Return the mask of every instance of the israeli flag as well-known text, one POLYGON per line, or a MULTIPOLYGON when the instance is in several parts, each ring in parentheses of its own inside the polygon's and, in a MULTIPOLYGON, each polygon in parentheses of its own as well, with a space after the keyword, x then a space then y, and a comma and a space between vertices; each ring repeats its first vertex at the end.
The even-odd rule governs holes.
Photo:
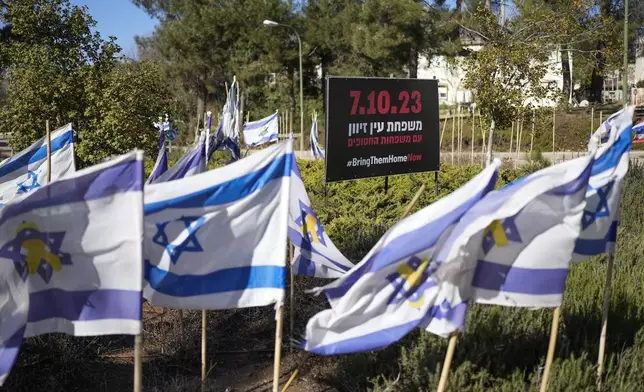
POLYGON ((295 157, 293 156, 291 179, 291 185, 288 227, 288 236, 291 243, 294 247, 293 270, 294 274, 322 278, 339 278, 354 266, 335 246, 323 228, 312 206, 304 185, 295 157))
MULTIPOLYGON (((581 220, 586 203, 585 195, 594 162, 593 154, 549 167, 531 174, 497 191, 490 193, 465 214, 455 228, 438 255, 438 260, 461 266, 461 271, 470 271, 459 282, 470 281, 472 289, 471 299, 480 303, 520 307, 555 307, 560 305, 575 243, 581 231, 581 220)), ((464 290, 464 297, 471 296, 464 290)))
POLYGON ((222 112, 221 123, 221 134, 217 137, 220 141, 219 146, 227 149, 231 154, 232 161, 240 160, 239 133, 239 126, 238 122, 239 112, 238 85, 236 78, 234 78, 229 90, 227 99, 222 112))
POLYGON ((630 161, 632 119, 633 115, 633 107, 631 106, 619 112, 622 113, 612 120, 608 140, 596 153, 588 188, 586 192, 586 206, 582 216, 582 231, 576 243, 573 261, 580 262, 591 256, 614 251, 616 241, 621 191, 630 161))
POLYGON ((596 131, 592 135, 588 145, 588 151, 596 151, 601 144, 608 142, 610 135, 611 130, 613 126, 613 122, 619 117, 623 115, 628 108, 625 108, 620 110, 612 115, 600 125, 596 131))
POLYGON ((443 337, 463 327, 465 306, 459 296, 459 288, 442 279, 437 279, 437 275, 455 273, 450 265, 436 262, 434 255, 461 216, 487 193, 494 188, 500 164, 496 159, 492 164, 458 190, 394 225, 380 240, 362 261, 341 278, 320 289, 325 293, 332 307, 313 316, 307 323, 303 349, 321 355, 330 355, 381 349, 397 341, 415 328, 431 326, 431 330, 443 337))
POLYGON ((639 143, 640 142, 644 141, 644 120, 633 126, 634 137, 634 141, 639 143))
POLYGON ((279 115, 277 111, 275 113, 262 119, 244 124, 243 128, 244 140, 245 144, 249 147, 254 147, 269 142, 278 140, 278 125, 279 115))
MULTIPOLYGON (((46 184, 48 175, 47 152, 47 139, 43 137, 27 148, 0 164, 0 205, 4 205, 16 196, 27 193, 46 184)), ((51 182, 55 181, 62 177, 75 171, 74 148, 72 124, 68 124, 51 133, 51 182)))
POLYGON ((159 130, 160 139, 159 144, 159 149, 157 159, 154 166, 152 171, 146 183, 148 184, 154 181, 164 173, 168 170, 168 159, 167 152, 165 146, 165 132, 170 129, 169 127, 169 123, 165 122, 167 123, 155 124, 155 125, 159 130))
POLYGON ((310 138, 311 150, 312 154, 315 159, 325 159, 325 149, 320 146, 318 142, 318 135, 317 116, 317 112, 313 118, 312 126, 310 132, 310 138))
POLYGON ((268 305, 282 300, 284 289, 291 166, 293 160, 292 141, 285 141, 227 166, 180 180, 148 186, 145 190, 145 236, 144 240, 145 278, 144 296, 155 305, 186 309, 225 309, 268 305))
POLYGON ((6 376, 16 358, 22 338, 49 333, 65 333, 77 336, 86 336, 116 334, 137 334, 141 333, 142 248, 141 239, 143 235, 143 152, 134 152, 109 161, 77 172, 14 200, 0 211, 0 301, 0 379, 6 376))
POLYGON ((206 138, 204 132, 202 132, 198 141, 195 145, 170 168, 155 179, 150 182, 151 184, 155 184, 163 182, 173 181, 179 179, 201 173, 207 170, 206 151, 206 138))

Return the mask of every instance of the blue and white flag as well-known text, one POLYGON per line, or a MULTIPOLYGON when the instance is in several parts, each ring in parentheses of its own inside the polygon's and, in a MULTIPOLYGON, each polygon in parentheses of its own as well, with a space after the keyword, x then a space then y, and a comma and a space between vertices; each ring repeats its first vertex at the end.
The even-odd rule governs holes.
POLYGON ((601 144, 608 142, 613 124, 614 121, 619 117, 623 115, 627 108, 624 108, 613 114, 599 126, 597 130, 592 135, 588 145, 588 151, 596 151, 601 144))
POLYGON ((160 139, 159 144, 159 149, 157 159, 154 166, 152 171, 146 183, 151 183, 167 171, 168 167, 168 159, 167 152, 165 146, 165 135, 166 131, 170 130, 169 123, 165 121, 165 123, 154 124, 159 130, 160 139))
POLYGON ((291 180, 290 204, 288 226, 288 236, 291 243, 294 247, 293 268, 294 274, 322 278, 339 278, 354 266, 335 246, 323 228, 312 206, 304 185, 295 157, 293 156, 291 180))
POLYGON ((439 261, 458 266, 464 275, 455 284, 462 283, 464 299, 481 303, 520 307, 555 307, 561 304, 566 279, 575 243, 581 230, 581 219, 585 205, 585 195, 594 160, 593 155, 558 164, 536 172, 489 194, 465 214, 455 228, 438 255, 439 261), (467 294, 466 282, 471 284, 471 294, 467 294))
POLYGON ((238 84, 235 77, 233 78, 233 82, 229 89, 227 99, 222 112, 221 123, 221 135, 216 136, 219 141, 220 139, 219 147, 222 147, 228 150, 231 154, 231 160, 234 161, 240 159, 239 134, 239 111, 238 84))
POLYGON ((179 179, 201 173, 207 170, 206 151, 206 141, 205 134, 202 132, 199 139, 195 145, 170 168, 150 183, 155 184, 163 182, 173 181, 179 179))
POLYGON ((644 120, 633 126, 634 137, 634 141, 635 141, 639 142, 644 141, 644 120))
POLYGON ((254 147, 269 142, 278 140, 278 127, 279 115, 277 111, 275 113, 262 119, 244 124, 243 129, 244 141, 247 147, 254 147))
POLYGON ((462 187, 440 200, 397 223, 385 234, 363 260, 344 276, 321 289, 326 295, 332 307, 313 316, 307 324, 303 349, 321 355, 328 355, 368 351, 384 348, 400 339, 415 328, 430 325, 435 333, 444 336, 463 327, 465 306, 459 295, 459 288, 435 276, 444 270, 451 271, 449 264, 436 263, 434 255, 461 216, 487 193, 494 189, 500 161, 496 159, 491 165, 462 187))
POLYGON ((311 149, 314 159, 324 159, 325 155, 325 149, 320 146, 318 140, 317 112, 313 117, 312 128, 311 126, 310 137, 311 149))
POLYGON ((186 309, 225 309, 268 305, 282 300, 284 289, 291 166, 293 160, 292 141, 288 140, 230 165, 176 181, 147 186, 145 190, 145 236, 144 240, 145 278, 144 296, 155 305, 186 309))
MULTIPOLYGON (((16 196, 26 193, 46 184, 48 175, 47 152, 47 140, 44 136, 26 149, 6 160, 0 166, 0 205, 4 205, 16 196)), ((74 148, 72 124, 69 124, 51 133, 51 181, 54 181, 66 175, 75 171, 74 148)))
POLYGON ((622 113, 612 120, 608 139, 596 153, 588 188, 586 194, 586 206, 582 218, 582 231, 576 244, 573 261, 580 262, 592 256, 607 252, 613 252, 616 241, 621 191, 630 161, 632 119, 633 115, 633 107, 631 106, 619 112, 622 113))
POLYGON ((79 171, 12 201, 0 211, 0 320, 0 379, 7 374, 15 360, 22 338, 53 332, 82 336, 117 334, 139 334, 141 330, 142 251, 143 223, 143 152, 134 152, 113 160, 79 171))

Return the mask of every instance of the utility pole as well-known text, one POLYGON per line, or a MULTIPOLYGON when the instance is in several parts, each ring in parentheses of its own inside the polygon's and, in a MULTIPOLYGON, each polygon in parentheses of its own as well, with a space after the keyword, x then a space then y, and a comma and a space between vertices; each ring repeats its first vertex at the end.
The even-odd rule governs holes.
POLYGON ((624 106, 628 105, 630 100, 630 95, 628 89, 628 37, 629 15, 629 0, 625 0, 624 29, 624 42, 623 65, 624 69, 623 74, 623 90, 624 106))

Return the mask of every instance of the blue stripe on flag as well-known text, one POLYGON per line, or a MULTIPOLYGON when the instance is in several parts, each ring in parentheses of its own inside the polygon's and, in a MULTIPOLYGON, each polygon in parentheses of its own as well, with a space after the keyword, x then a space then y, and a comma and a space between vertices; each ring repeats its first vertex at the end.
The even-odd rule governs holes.
POLYGON ((118 319, 141 320, 141 310, 142 300, 141 291, 107 289, 84 291, 67 291, 59 289, 50 289, 30 294, 30 302, 28 322, 36 322, 52 318, 62 318, 72 321, 88 321, 106 319, 118 319))
POLYGON ((618 223, 617 221, 613 221, 604 239, 584 239, 580 238, 576 240, 574 252, 580 255, 588 256, 592 256, 601 254, 607 252, 607 243, 615 243, 617 240, 617 231, 618 223))
POLYGON ((316 266, 314 262, 310 259, 300 254, 298 258, 295 262, 297 265, 297 275, 315 277, 316 270, 316 266))
POLYGON ((272 161, 264 167, 255 171, 239 177, 201 190, 174 198, 153 203, 145 204, 144 209, 145 215, 150 215, 171 208, 193 208, 211 206, 230 203, 243 198, 253 193, 262 188, 272 180, 288 176, 291 170, 292 154, 285 154, 272 161))
POLYGON ((0 376, 7 375, 10 371, 15 361, 19 354, 20 348, 24 335, 25 327, 22 327, 13 335, 7 341, 3 342, 3 347, 0 351, 0 376))
POLYGON ((513 266, 505 265, 479 260, 477 266, 473 280, 473 286, 483 289, 506 292, 530 294, 535 295, 560 294, 564 292, 565 282, 568 275, 568 269, 530 269, 513 266))
MULTIPOLYGON (((45 141, 42 146, 21 156, 14 160, 10 160, 4 165, 0 167, 0 177, 3 177, 21 168, 40 161, 46 159, 47 155, 47 146, 45 141)), ((70 130, 51 140, 51 152, 52 154, 68 145, 73 143, 73 131, 70 130)))
MULTIPOLYGON (((424 321, 429 321, 432 319, 439 319, 448 318, 454 325, 463 325, 467 303, 460 303, 449 311, 447 317, 443 317, 440 305, 435 305, 430 308, 419 324, 419 320, 415 320, 390 328, 348 339, 343 340, 330 344, 309 349, 306 350, 319 355, 332 355, 348 353, 354 353, 379 350, 388 346, 392 343, 399 340, 418 325, 422 325, 424 321), (453 316, 457 320, 452 319, 453 316), (459 321, 462 317, 463 321, 459 321)), ((304 347, 307 343, 305 342, 300 346, 304 347)))
POLYGON ((277 140, 279 135, 274 133, 266 137, 264 137, 255 143, 249 144, 248 145, 249 147, 253 147, 266 143, 277 140))
POLYGON ((475 195, 445 215, 431 222, 424 226, 396 238, 389 243, 376 253, 365 263, 361 265, 344 279, 341 286, 329 288, 324 290, 325 295, 330 299, 341 297, 367 272, 375 272, 403 258, 434 246, 447 227, 454 223, 457 217, 461 216, 472 207, 472 204, 481 199, 482 195, 485 195, 494 188, 498 174, 495 172, 488 184, 479 194, 475 195))
POLYGON ((151 288, 160 293, 171 296, 184 297, 213 294, 262 288, 276 288, 280 289, 284 287, 285 271, 285 266, 248 266, 221 270, 202 275, 179 275, 158 268, 145 260, 145 277, 151 288))
POLYGON ((632 124, 627 129, 621 132, 618 138, 612 146, 596 159, 592 166, 592 176, 614 168, 618 165, 622 155, 631 149, 631 134, 632 124))
POLYGON ((121 193, 136 191, 141 192, 143 188, 143 161, 133 159, 116 164, 99 171, 92 171, 86 174, 76 177, 59 180, 31 192, 20 203, 8 204, 4 208, 0 224, 13 217, 30 211, 34 209, 50 207, 71 203, 93 200, 109 197, 121 193))
POLYGON ((587 166, 581 174, 577 178, 570 182, 549 191, 548 194, 559 195, 573 195, 582 190, 583 189, 585 190, 588 186, 588 180, 592 172, 595 165, 593 164, 587 166))
POLYGON ((132 159, 97 171, 93 171, 81 176, 59 180, 31 192, 19 203, 5 205, 0 223, 6 222, 10 218, 38 208, 51 207, 71 203, 100 199, 113 196, 119 193, 132 192, 141 192, 143 188, 143 161, 132 159))

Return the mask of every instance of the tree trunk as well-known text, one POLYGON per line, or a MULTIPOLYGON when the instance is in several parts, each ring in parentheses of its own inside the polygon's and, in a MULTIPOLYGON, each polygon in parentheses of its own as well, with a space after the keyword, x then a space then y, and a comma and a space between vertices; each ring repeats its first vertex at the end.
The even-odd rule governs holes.
POLYGON ((495 122, 493 119, 491 122, 489 136, 488 142, 487 161, 487 165, 489 166, 492 162, 492 156, 493 136, 495 128, 495 122))
MULTIPOLYGON (((563 81, 563 93, 567 97, 571 96, 571 92, 573 87, 572 84, 572 77, 569 60, 564 54, 563 49, 560 52, 561 57, 561 61, 563 81)), ((567 52, 568 54, 571 52, 567 52)))
POLYGON ((409 78, 414 79, 415 79, 419 76, 417 76, 418 72, 419 54, 416 46, 412 44, 412 47, 410 51, 408 65, 409 74, 409 78))

